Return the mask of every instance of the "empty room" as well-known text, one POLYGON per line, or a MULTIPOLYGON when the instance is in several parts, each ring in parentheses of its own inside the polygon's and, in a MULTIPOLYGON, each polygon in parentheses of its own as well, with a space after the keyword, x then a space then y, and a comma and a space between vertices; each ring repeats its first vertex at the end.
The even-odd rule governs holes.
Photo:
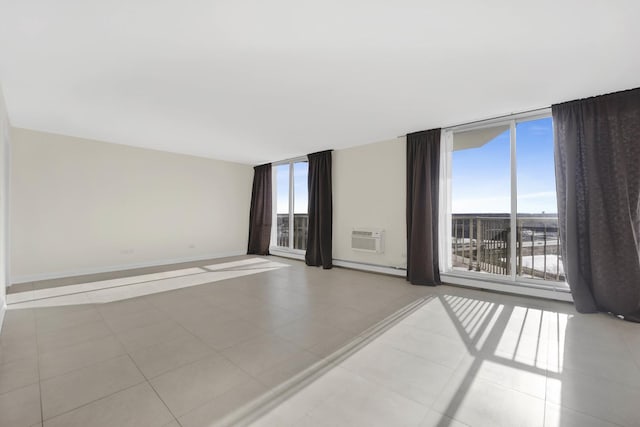
POLYGON ((640 427, 640 54, 639 1, 381 1, 133 0, 0 0, 0 427, 212 427, 217 426, 640 427))

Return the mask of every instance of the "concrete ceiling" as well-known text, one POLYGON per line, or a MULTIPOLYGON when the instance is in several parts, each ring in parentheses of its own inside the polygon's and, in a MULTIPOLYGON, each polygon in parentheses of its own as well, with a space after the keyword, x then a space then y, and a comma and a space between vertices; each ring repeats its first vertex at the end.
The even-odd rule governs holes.
POLYGON ((509 0, 350 0, 189 0, 0 0, 0 76, 12 125, 27 128, 123 144, 254 164, 279 160, 329 148, 338 149, 392 138, 401 134, 522 111, 572 99, 640 86, 640 3, 636 0, 545 0, 525 2, 509 0))

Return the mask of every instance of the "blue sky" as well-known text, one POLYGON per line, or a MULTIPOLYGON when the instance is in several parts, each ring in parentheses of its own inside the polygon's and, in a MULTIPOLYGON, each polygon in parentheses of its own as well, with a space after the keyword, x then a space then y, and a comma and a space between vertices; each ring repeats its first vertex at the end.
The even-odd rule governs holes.
MULTIPOLYGON (((508 130, 481 147, 453 152, 452 183, 452 213, 510 213, 510 171, 509 132, 508 130)), ((516 127, 517 174, 518 184, 518 213, 557 213, 553 153, 553 134, 551 117, 542 119, 518 123, 516 127)), ((294 213, 306 213, 308 200, 307 185, 308 162, 299 162, 294 164, 294 213)), ((288 213, 289 207, 288 193, 289 181, 289 164, 277 165, 275 169, 277 184, 277 213, 281 214, 288 213)))
MULTIPOLYGON (((452 213, 510 213, 510 171, 509 132, 508 130, 481 147, 453 152, 452 183, 452 213)), ((518 213, 557 213, 553 152, 553 131, 551 117, 519 123, 516 127, 517 176, 518 184, 518 213)))
MULTIPOLYGON (((308 195, 307 172, 308 174, 308 162, 298 162, 294 164, 294 213, 307 213, 308 195)), ((289 164, 285 164, 276 166, 277 192, 277 214, 285 214, 289 212, 289 164)))

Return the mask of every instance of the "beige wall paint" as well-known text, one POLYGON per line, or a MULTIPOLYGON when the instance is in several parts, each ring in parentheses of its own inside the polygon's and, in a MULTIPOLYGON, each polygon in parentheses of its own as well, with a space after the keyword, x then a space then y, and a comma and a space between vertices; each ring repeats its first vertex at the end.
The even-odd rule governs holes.
POLYGON ((383 266, 406 267, 406 220, 405 216, 406 186, 406 144, 404 140, 395 139, 388 141, 370 144, 353 148, 335 151, 333 155, 333 195, 334 212, 333 235, 333 259, 370 263, 383 266), (354 227, 363 227, 380 228, 385 230, 385 252, 381 254, 373 254, 351 250, 351 232, 354 227))
POLYGON ((0 86, 0 328, 2 324, 5 303, 6 287, 8 284, 8 262, 9 258, 8 253, 8 229, 7 225, 8 205, 8 189, 9 167, 9 145, 10 125, 1 85, 0 86))
POLYGON ((11 137, 12 161, 11 184, 11 223, 12 249, 11 270, 13 282, 34 280, 40 277, 49 277, 133 266, 242 253, 246 251, 250 197, 253 172, 250 166, 220 161, 14 128, 11 137))

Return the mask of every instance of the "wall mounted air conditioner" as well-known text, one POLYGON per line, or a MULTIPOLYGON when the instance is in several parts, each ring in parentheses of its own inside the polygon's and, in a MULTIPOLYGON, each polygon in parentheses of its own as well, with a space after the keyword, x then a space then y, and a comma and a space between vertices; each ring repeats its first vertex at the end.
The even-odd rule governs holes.
POLYGON ((373 253, 384 253, 384 230, 380 229, 364 228, 353 228, 351 236, 351 246, 352 250, 373 253))

